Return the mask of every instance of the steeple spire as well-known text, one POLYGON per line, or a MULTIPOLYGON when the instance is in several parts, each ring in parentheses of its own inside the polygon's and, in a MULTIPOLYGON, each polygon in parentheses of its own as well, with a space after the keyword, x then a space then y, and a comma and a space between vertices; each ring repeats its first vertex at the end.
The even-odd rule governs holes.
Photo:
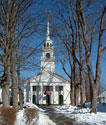
POLYGON ((47 29, 46 40, 44 40, 44 44, 42 49, 41 64, 41 70, 43 73, 46 72, 54 72, 55 68, 55 62, 53 48, 53 42, 54 41, 50 40, 50 34, 49 25, 49 21, 48 19, 47 25, 47 29))
POLYGON ((46 40, 50 40, 50 35, 49 22, 49 18, 48 20, 47 27, 47 31, 46 40))

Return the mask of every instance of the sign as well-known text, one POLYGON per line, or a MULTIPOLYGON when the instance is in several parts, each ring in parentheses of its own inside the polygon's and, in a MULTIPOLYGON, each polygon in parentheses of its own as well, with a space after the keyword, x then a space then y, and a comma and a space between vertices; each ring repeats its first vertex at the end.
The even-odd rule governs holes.
POLYGON ((45 93, 43 94, 50 95, 51 95, 51 91, 45 91, 45 93))

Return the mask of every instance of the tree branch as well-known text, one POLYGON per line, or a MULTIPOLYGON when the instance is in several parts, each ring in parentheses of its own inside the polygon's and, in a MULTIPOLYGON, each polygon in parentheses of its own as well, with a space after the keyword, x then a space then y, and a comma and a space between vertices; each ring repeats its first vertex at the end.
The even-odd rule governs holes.
POLYGON ((64 66, 64 64, 62 64, 62 67, 67 76, 71 79, 71 75, 67 72, 64 66))
POLYGON ((106 50, 106 47, 104 47, 101 51, 102 55, 103 55, 106 50))

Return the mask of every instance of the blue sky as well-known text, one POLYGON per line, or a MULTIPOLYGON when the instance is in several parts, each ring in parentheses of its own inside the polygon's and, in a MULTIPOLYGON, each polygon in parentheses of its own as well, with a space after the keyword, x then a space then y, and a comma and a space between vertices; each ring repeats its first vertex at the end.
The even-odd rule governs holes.
MULTIPOLYGON (((106 51, 104 55, 103 55, 101 67, 101 84, 105 86, 106 86, 106 62, 105 64, 106 60, 106 51)), ((33 68, 27 71, 22 72, 22 76, 25 78, 33 76, 37 73, 40 72, 40 68, 33 67, 33 68)), ((38 36, 40 37, 36 37, 36 35, 33 36, 32 41, 32 45, 35 46, 36 46, 36 43, 38 43, 38 44, 42 42, 46 37, 46 29, 45 32, 41 35, 38 36)), ((58 62, 57 61, 55 69, 56 73, 57 73, 67 78, 68 78, 67 76, 62 69, 62 67, 60 63, 58 62)), ((96 57, 95 52, 97 44, 95 43, 94 42, 92 57, 92 61, 94 73, 95 72, 96 62, 95 64, 96 57)), ((37 57, 37 58, 34 57, 33 59, 39 63, 39 67, 40 66, 40 62, 41 52, 40 52, 37 57)), ((52 10, 51 9, 51 4, 52 6, 51 1, 52 0, 46 0, 48 9, 52 10)), ((55 39, 53 43, 54 45, 54 47, 55 49, 57 45, 57 41, 55 39)), ((67 64, 66 67, 67 71, 70 72, 69 64, 67 64)), ((99 3, 103 2, 106 3, 104 0, 100 0, 102 1, 98 1, 99 3)), ((101 9, 99 8, 95 7, 99 5, 98 4, 93 8, 97 9, 101 9)), ((44 22, 44 24, 46 24, 45 22, 47 22, 47 19, 45 19, 44 22)), ((35 8, 33 8, 33 13, 35 10, 35 8)), ((54 48, 54 52, 56 54, 55 52, 56 52, 54 48)), ((43 46, 39 47, 42 48, 42 47, 43 46)), ((101 8, 103 7, 102 5, 101 8)), ((56 55, 54 56, 57 57, 56 55)), ((43 8, 42 9, 43 11, 43 8)), ((106 42, 105 43, 106 45, 106 42)))

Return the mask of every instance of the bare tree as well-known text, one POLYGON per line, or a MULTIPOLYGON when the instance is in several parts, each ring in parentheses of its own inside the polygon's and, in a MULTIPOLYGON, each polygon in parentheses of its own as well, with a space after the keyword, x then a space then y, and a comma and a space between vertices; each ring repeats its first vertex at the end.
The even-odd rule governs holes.
MULTIPOLYGON (((94 1, 88 0, 87 1, 79 0, 74 1, 68 0, 68 3, 65 2, 67 1, 61 0, 59 4, 62 2, 64 3, 64 6, 61 4, 60 8, 57 11, 58 15, 55 15, 57 20, 61 21, 57 24, 61 26, 59 27, 57 27, 57 25, 54 26, 58 36, 65 45, 68 51, 72 58, 71 63, 74 62, 71 68, 72 73, 71 74, 71 81, 73 81, 74 81, 74 88, 75 87, 77 79, 77 77, 75 77, 77 73, 76 72, 76 61, 79 65, 80 69, 80 78, 82 94, 81 99, 82 97, 82 105, 84 105, 85 101, 85 92, 82 90, 85 89, 84 84, 84 75, 83 77, 84 71, 84 69, 87 65, 87 69, 89 76, 89 82, 91 83, 92 95, 92 112, 96 113, 97 109, 97 99, 99 86, 100 82, 101 72, 101 60, 102 56, 106 49, 106 47, 103 48, 102 46, 102 42, 103 34, 105 30, 104 20, 106 11, 106 6, 101 13, 103 14, 97 13, 95 14, 97 19, 93 18, 94 23, 92 23, 90 27, 90 25, 88 25, 88 19, 86 11, 87 9, 91 11, 89 6, 95 4, 94 1), (99 36, 98 43, 97 57, 95 74, 97 74, 94 77, 93 68, 91 57, 91 53, 93 41, 94 39, 93 40, 94 35, 96 36, 98 35, 99 36), (78 56, 75 48, 77 47, 77 46, 79 42, 79 44, 80 62, 78 57, 76 56, 78 56), (80 45, 84 45, 84 49, 85 55, 84 59, 83 59, 81 47, 83 47, 80 45), (64 8, 68 8, 68 5, 70 5, 70 10, 66 9, 67 11, 64 10, 64 8), (99 32, 97 28, 96 30, 96 35, 94 29, 98 27, 99 24, 99 32), (73 76, 74 76, 74 80, 72 78, 72 77, 73 71, 75 73, 73 76), (82 2, 85 2, 85 4, 82 4, 82 2), (64 25, 60 25, 61 22, 64 25), (86 5, 84 8, 83 5, 86 5), (79 26, 79 30, 78 32, 78 28, 79 26), (86 64, 85 62, 84 60, 86 60, 86 64), (67 19, 68 17, 69 19, 69 20, 67 19), (61 32, 58 31, 62 30, 61 31, 61 32), (79 40, 78 38, 79 36, 79 40)), ((90 20, 92 17, 92 13, 90 17, 89 16, 90 20)), ((72 88, 71 91, 73 91, 72 88)), ((54 23, 55 24, 57 21, 54 23)))
MULTIPOLYGON (((74 105, 78 105, 79 103, 79 84, 78 71, 79 73, 78 68, 77 61, 75 57, 76 55, 77 57, 78 51, 78 27, 77 27, 75 18, 73 14, 74 14, 72 10, 70 13, 70 8, 65 1, 61 1, 63 2, 59 2, 64 6, 62 9, 57 7, 58 9, 56 13, 57 13, 59 14, 55 15, 55 19, 59 21, 56 22, 59 24, 55 24, 55 22, 52 22, 53 23, 53 27, 59 38, 64 45, 67 51, 67 54, 69 59, 70 69, 71 73, 69 74, 66 70, 64 66, 64 62, 63 65, 62 64, 63 68, 63 69, 66 74, 67 74, 70 79, 71 91, 71 104, 74 105), (64 10, 64 13, 62 13, 62 10, 64 10), (67 18, 66 16, 67 14, 67 18)), ((53 21, 52 16, 51 17, 52 21, 53 21)))
POLYGON ((96 64, 96 72, 95 70, 96 74, 94 78, 92 63, 91 62, 91 53, 89 45, 90 41, 89 40, 89 36, 87 30, 88 30, 87 28, 87 24, 83 9, 82 0, 77 0, 76 3, 77 7, 76 12, 80 23, 82 36, 83 40, 83 42, 85 49, 86 62, 88 69, 89 77, 90 83, 91 81, 92 95, 92 112, 96 113, 97 111, 97 100, 99 87, 101 74, 101 61, 103 53, 106 51, 106 47, 102 48, 102 41, 103 33, 105 28, 103 27, 105 14, 106 12, 106 6, 104 6, 102 13, 100 17, 100 21, 99 24, 100 22, 99 26, 100 25, 98 33, 99 36, 98 43, 97 59, 96 64))
MULTIPOLYGON (((31 6, 33 1, 31 0, 18 0, 20 1, 13 0, 3 1, 1 0, 0 3, 0 47, 1 51, 0 56, 0 62, 2 63, 3 71, 4 69, 3 74, 0 79, 1 81, 3 100, 3 106, 5 107, 9 107, 10 103, 10 99, 9 101, 10 96, 9 92, 10 80, 12 80, 12 88, 11 86, 13 97, 13 105, 17 110, 18 106, 18 94, 16 69, 16 62, 18 65, 17 64, 18 70, 18 75, 19 89, 21 94, 22 94, 21 88, 20 75, 20 69, 19 71, 20 65, 20 61, 18 50, 17 53, 17 60, 16 57, 16 48, 20 49, 20 43, 23 39, 28 37, 32 35, 36 30, 36 26, 37 28, 38 24, 34 23, 34 18, 32 17, 30 12, 28 12, 28 10, 31 6), (18 28, 19 30, 21 32, 18 32, 18 28), (26 17, 30 16, 29 17, 29 18, 26 17)), ((21 109, 22 107, 22 102, 21 104, 21 109)), ((19 97, 21 98, 23 96, 19 97)), ((29 57, 28 55, 26 56, 29 57)), ((31 53, 33 52, 29 52, 31 53)))

